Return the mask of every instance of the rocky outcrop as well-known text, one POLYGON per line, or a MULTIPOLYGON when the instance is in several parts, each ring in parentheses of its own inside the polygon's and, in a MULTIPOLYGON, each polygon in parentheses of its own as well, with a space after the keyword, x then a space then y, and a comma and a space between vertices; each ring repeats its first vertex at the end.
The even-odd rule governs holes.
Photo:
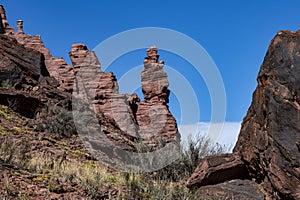
POLYGON ((141 103, 139 97, 135 94, 119 94, 118 89, 118 84, 115 75, 111 72, 102 72, 99 62, 94 52, 87 49, 86 45, 80 44, 75 44, 69 54, 78 78, 80 78, 83 85, 80 89, 74 89, 83 91, 90 101, 93 102, 96 115, 101 113, 107 117, 114 120, 120 129, 124 132, 133 137, 138 138, 155 147, 158 143, 159 139, 169 142, 179 140, 179 135, 175 119, 170 112, 167 106, 169 94, 167 75, 162 69, 164 65, 162 61, 158 61, 157 49, 153 46, 147 50, 148 55, 144 60, 145 68, 142 73, 142 86, 145 100, 141 103))
POLYGON ((270 45, 257 79, 258 85, 253 95, 253 100, 246 117, 244 119, 238 141, 233 152, 240 153, 249 169, 250 175, 256 178, 257 181, 262 183, 269 193, 278 196, 283 199, 300 199, 300 153, 296 143, 300 140, 300 42, 300 32, 293 33, 288 31, 280 31, 272 41, 270 45))
POLYGON ((158 141, 162 138, 165 142, 180 141, 180 135, 177 128, 177 124, 175 119, 172 115, 168 108, 167 104, 169 101, 169 97, 170 91, 168 90, 169 82, 168 84, 167 74, 163 70, 164 62, 158 60, 159 56, 157 53, 157 49, 154 45, 147 50, 147 56, 144 60, 144 68, 142 72, 141 78, 142 82, 142 91, 144 95, 145 100, 137 104, 136 119, 139 126, 139 136, 145 141, 149 141, 149 144, 156 146, 158 141))
MULTIPOLYGON (((0 42, 1 64, 0 83, 8 85, 12 92, 10 96, 5 88, 0 90, 0 94, 3 98, 1 102, 28 117, 34 118, 39 116, 39 110, 49 104, 52 105, 60 105, 60 101, 66 101, 70 109, 71 94, 82 93, 86 98, 84 103, 95 112, 101 126, 100 132, 105 134, 114 143, 122 149, 134 150, 134 142, 141 141, 152 146, 157 146, 162 140, 164 144, 172 142, 179 143, 180 137, 177 127, 176 121, 169 110, 167 105, 169 101, 169 95, 167 75, 163 70, 164 62, 158 60, 157 47, 150 47, 147 51, 147 56, 144 61, 144 69, 142 73, 142 88, 144 95, 144 101, 140 102, 140 98, 135 94, 119 94, 119 89, 116 77, 112 72, 105 72, 101 71, 101 65, 95 53, 87 48, 85 44, 74 44, 69 54, 72 64, 70 67, 62 58, 55 58, 45 46, 40 36, 32 36, 25 33, 22 20, 18 20, 17 25, 17 30, 16 34, 8 24, 3 6, 0 10, 1 21, 0 31, 1 35, 0 42), (22 101, 26 102, 33 102, 32 105, 27 103, 23 110, 20 110, 22 101)), ((72 108, 80 111, 81 108, 72 108)))
POLYGON ((45 76, 49 75, 49 74, 44 63, 44 59, 43 55, 39 52, 28 49, 21 45, 14 39, 10 37, 4 35, 0 35, 0 66, 1 64, 0 73, 0 83, 8 82, 6 84, 12 85, 16 84, 24 79, 32 79, 32 81, 38 81, 41 76, 45 76))
POLYGON ((5 10, 3 6, 1 4, 0 6, 0 21, 1 19, 0 24, 0 34, 12 34, 14 31, 15 30, 11 27, 10 26, 7 19, 5 10))
MULTIPOLYGON (((243 167, 247 169, 246 173, 232 178, 231 174, 236 173, 235 166, 230 170, 226 171, 227 163, 222 164, 217 168, 213 166, 209 166, 203 167, 207 161, 212 158, 205 159, 199 166, 189 181, 188 186, 196 185, 201 186, 213 183, 215 176, 211 175, 212 170, 215 174, 222 173, 222 176, 228 176, 222 181, 228 181, 234 178, 237 179, 248 177, 255 180, 266 199, 300 199, 300 153, 299 149, 300 133, 300 52, 300 32, 280 31, 272 41, 264 60, 257 78, 258 85, 253 95, 253 99, 250 107, 243 121, 237 144, 234 149, 234 155, 238 155, 241 159, 243 167)), ((209 191, 214 192, 228 186, 225 182, 222 187, 219 185, 205 188, 209 191)), ((225 159, 228 155, 222 157, 225 159)))
POLYGON ((235 199, 242 200, 262 200, 267 199, 262 191, 261 186, 254 181, 248 180, 234 179, 236 180, 227 181, 223 183, 212 185, 208 185, 200 188, 198 192, 204 196, 204 199, 210 199, 227 200, 231 200, 235 199))
POLYGON ((219 155, 206 157, 202 160, 200 165, 196 169, 190 178, 187 186, 190 188, 195 188, 207 185, 211 185, 221 183, 225 181, 234 179, 238 178, 242 179, 248 178, 247 168, 239 155, 233 154, 223 154, 219 155))
POLYGON ((168 103, 170 91, 168 90, 169 82, 168 84, 167 74, 162 70, 164 66, 164 61, 159 61, 159 56, 157 53, 157 49, 154 45, 147 50, 147 57, 145 57, 144 62, 144 69, 142 72, 141 78, 142 84, 142 89, 144 96, 145 102, 159 103, 159 102, 163 104, 168 103))
POLYGON ((58 88, 63 91, 72 92, 73 85, 75 77, 75 75, 73 67, 69 66, 63 59, 64 58, 56 58, 52 56, 50 52, 44 45, 43 41, 42 41, 40 36, 32 36, 24 33, 20 26, 20 21, 18 21, 19 25, 17 33, 12 35, 18 42, 28 48, 39 51, 40 52, 44 55, 45 59, 45 64, 50 74, 50 76, 54 77, 58 82, 59 84, 58 88))
POLYGON ((73 67, 69 66, 62 58, 56 58, 52 56, 50 52, 45 46, 39 35, 33 36, 24 33, 23 24, 22 20, 17 20, 17 31, 15 34, 13 28, 9 26, 5 11, 2 5, 0 5, 0 18, 2 23, 0 23, 0 34, 5 34, 11 37, 16 39, 19 43, 24 45, 26 47, 37 51, 41 53, 44 57, 44 62, 47 69, 51 76, 55 78, 59 82, 58 88, 63 91, 72 92, 73 85, 75 77, 75 73, 74 72, 73 67))
POLYGON ((35 50, 28 48, 17 42, 17 40, 7 35, 0 34, 0 86, 1 84, 0 93, 0 98, 1 96, 0 104, 9 106, 10 108, 26 117, 34 118, 39 111, 46 105, 49 103, 54 104, 59 104, 59 102, 70 100, 70 95, 57 89, 59 83, 52 77, 50 77, 44 62, 44 58, 43 54, 35 50))

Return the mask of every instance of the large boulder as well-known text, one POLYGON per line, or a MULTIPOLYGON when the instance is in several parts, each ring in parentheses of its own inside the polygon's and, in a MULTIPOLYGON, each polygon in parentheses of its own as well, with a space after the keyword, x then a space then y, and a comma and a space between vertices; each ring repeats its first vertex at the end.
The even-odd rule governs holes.
POLYGON ((265 195, 261 188, 261 186, 254 181, 250 180, 246 180, 236 179, 234 180, 226 181, 226 182, 213 185, 209 185, 201 187, 198 192, 198 193, 204 197, 203 199, 210 199, 227 200, 231 200, 235 199, 242 200, 261 200, 268 199, 265 195))
POLYGON ((244 179, 249 178, 248 175, 247 169, 244 163, 239 155, 235 154, 220 154, 222 155, 209 156, 204 158, 200 164, 196 169, 190 178, 187 186, 190 188, 195 188, 207 185, 211 185, 221 183, 228 180, 237 179, 244 179))

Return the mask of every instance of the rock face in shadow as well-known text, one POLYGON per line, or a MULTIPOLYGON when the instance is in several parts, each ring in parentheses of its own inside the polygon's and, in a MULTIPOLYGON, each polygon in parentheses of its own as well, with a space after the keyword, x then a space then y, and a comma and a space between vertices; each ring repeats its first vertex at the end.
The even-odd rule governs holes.
POLYGON ((0 28, 0 34, 12 34, 14 32, 14 28, 10 27, 10 26, 7 19, 5 10, 3 6, 1 4, 0 6, 0 25, 1 23, 0 28))
POLYGON ((241 200, 262 200, 266 199, 265 194, 261 192, 261 186, 253 181, 249 180, 248 180, 234 179, 236 180, 226 181, 226 182, 214 185, 208 185, 200 188, 199 192, 207 198, 207 197, 211 197, 211 199, 226 200, 240 199, 241 200))
MULTIPOLYGON (((300 199, 300 96, 300 32, 280 31, 272 41, 258 75, 258 85, 253 95, 253 100, 245 118, 244 118, 238 140, 232 155, 239 156, 241 162, 237 164, 228 162, 222 163, 217 167, 205 164, 210 160, 221 156, 216 156, 204 159, 192 176, 188 182, 188 186, 215 193, 224 189, 224 187, 228 187, 227 181, 234 179, 243 179, 248 178, 253 180, 260 190, 260 193, 267 199, 300 199), (217 177, 219 182, 225 182, 220 185, 201 187, 199 186, 214 184, 215 176, 211 175, 220 173, 225 178, 220 181, 220 177, 217 177), (248 169, 239 175, 235 167, 242 165, 244 169, 248 169), (231 178, 232 174, 238 175, 231 178), (234 166, 228 167, 231 163, 234 166)), ((223 155, 224 160, 230 155, 223 155)), ((255 195, 249 199, 255 199, 255 195)), ((244 184, 246 180, 241 181, 244 184)))
POLYGON ((75 75, 74 68, 66 63, 63 58, 57 58, 52 56, 50 52, 44 45, 44 44, 39 35, 35 36, 33 36, 26 34, 22 31, 12 35, 18 42, 28 48, 41 52, 44 56, 45 61, 44 61, 48 71, 49 71, 50 76, 54 77, 58 82, 59 84, 58 89, 62 90, 63 91, 72 92, 73 85, 75 77, 75 75))
POLYGON ((253 95, 253 100, 246 117, 244 119, 238 141, 233 151, 240 154, 248 167, 250 175, 263 184, 268 192, 284 199, 300 199, 300 153, 298 148, 300 139, 300 40, 300 32, 293 33, 288 31, 280 31, 273 40, 270 45, 257 79, 258 85, 253 95))
POLYGON ((8 36, 17 40, 19 44, 21 44, 26 48, 35 50, 39 52, 43 55, 44 59, 44 63, 51 77, 54 77, 58 82, 58 89, 64 91, 71 92, 73 85, 75 77, 75 73, 74 72, 73 67, 69 66, 62 58, 57 58, 51 55, 50 51, 44 45, 43 41, 39 35, 34 36, 24 33, 23 26, 23 21, 18 19, 17 24, 17 31, 18 32, 14 33, 14 28, 10 27, 7 19, 5 11, 2 5, 0 5, 0 19, 3 23, 0 23, 0 33, 4 34, 8 36))
POLYGON ((26 117, 34 118, 38 111, 49 102, 57 103, 63 99, 67 99, 69 95, 56 89, 57 81, 53 78, 49 77, 49 73, 44 62, 44 56, 39 52, 25 47, 17 42, 15 39, 5 35, 0 35, 0 100, 0 104, 9 106, 10 108, 26 117))
POLYGON ((30 78, 36 81, 38 81, 41 76, 47 76, 48 72, 44 63, 44 59, 43 55, 39 52, 28 49, 21 45, 14 39, 4 35, 0 35, 0 63, 1 67, 0 72, 0 82, 3 84, 6 80, 7 84, 13 85, 19 82, 25 78, 30 78))

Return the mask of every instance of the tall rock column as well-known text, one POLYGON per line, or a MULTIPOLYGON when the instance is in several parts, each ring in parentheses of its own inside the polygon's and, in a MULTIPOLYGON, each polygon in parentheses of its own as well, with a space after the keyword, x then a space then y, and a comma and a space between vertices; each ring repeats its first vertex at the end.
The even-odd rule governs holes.
POLYGON ((170 92, 168 89, 169 83, 167 78, 167 74, 162 70, 164 66, 164 61, 159 61, 159 56, 157 53, 157 49, 154 45, 147 50, 147 57, 145 57, 144 62, 144 69, 142 72, 141 78, 142 84, 142 89, 144 96, 145 101, 154 103, 158 103, 165 104, 169 102, 169 96, 170 92))
POLYGON ((154 146, 158 145, 160 140, 163 140, 164 142, 179 141, 180 139, 180 135, 177 128, 177 124, 175 119, 172 115, 168 108, 167 104, 169 101, 169 96, 170 92, 168 89, 169 83, 167 78, 167 74, 163 71, 164 63, 163 61, 159 61, 159 56, 157 53, 157 49, 154 45, 147 50, 147 56, 144 60, 144 69, 141 76, 142 84, 142 89, 144 96, 144 101, 138 103, 138 107, 136 115, 137 121, 140 129, 139 134, 143 141, 147 141, 150 145, 154 146))

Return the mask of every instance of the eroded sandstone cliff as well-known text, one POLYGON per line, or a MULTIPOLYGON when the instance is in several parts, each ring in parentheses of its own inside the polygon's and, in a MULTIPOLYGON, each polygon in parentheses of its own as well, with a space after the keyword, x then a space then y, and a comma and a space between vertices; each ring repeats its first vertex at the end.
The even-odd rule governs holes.
POLYGON ((102 131, 119 145, 122 146, 130 140, 141 141, 148 145, 154 147, 158 145, 159 141, 166 143, 180 141, 180 137, 175 119, 172 115, 168 108, 168 99, 169 95, 167 75, 163 70, 164 63, 158 60, 157 48, 149 48, 144 62, 145 68, 142 73, 142 87, 145 100, 141 102, 139 97, 135 94, 119 94, 119 89, 116 77, 112 72, 105 72, 101 71, 101 65, 95 53, 87 48, 84 44, 73 44, 69 55, 72 62, 72 66, 68 64, 61 58, 55 58, 45 46, 40 36, 33 36, 28 34, 24 31, 22 19, 17 22, 17 33, 9 25, 4 8, 1 5, 0 10, 1 21, 0 19, 1 46, 0 48, 1 54, 1 67, 0 82, 5 83, 11 87, 3 88, 1 95, 5 97, 1 101, 15 110, 33 118, 38 117, 40 110, 49 105, 60 105, 62 101, 67 102, 65 106, 71 108, 70 104, 71 100, 72 92, 76 93, 83 90, 99 119, 99 123, 106 123, 102 127, 102 131), (15 97, 20 94, 34 100, 30 100, 35 104, 29 104, 27 109, 20 105, 22 98, 17 101, 15 97), (83 84, 79 86, 77 78, 78 75, 83 80, 83 84), (121 135, 121 140, 116 142, 115 135, 121 135), (114 134, 114 138, 109 136, 114 134))

